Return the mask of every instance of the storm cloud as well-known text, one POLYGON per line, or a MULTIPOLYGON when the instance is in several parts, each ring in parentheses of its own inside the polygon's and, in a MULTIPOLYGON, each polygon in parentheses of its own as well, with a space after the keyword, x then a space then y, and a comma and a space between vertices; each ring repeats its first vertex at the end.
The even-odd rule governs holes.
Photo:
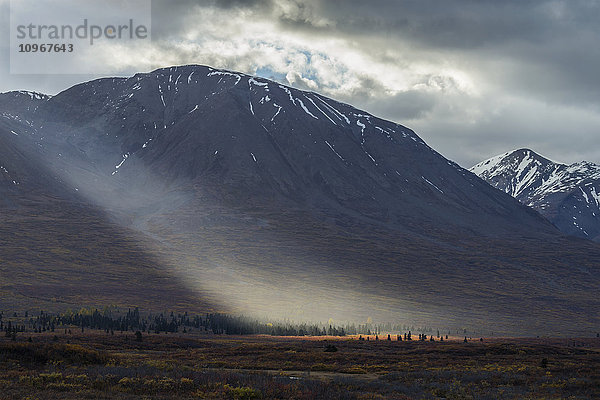
MULTIPOLYGON (((600 2, 585 0, 494 1, 456 0, 439 1, 277 0, 251 0, 201 1, 152 1, 152 46, 136 49, 115 47, 111 54, 97 54, 98 62, 106 62, 109 57, 113 60, 112 75, 129 75, 137 72, 136 59, 151 57, 155 67, 193 63, 231 69, 275 79, 306 90, 313 90, 360 107, 372 113, 409 126, 442 154, 466 167, 490 156, 518 147, 529 147, 557 161, 570 162, 585 160, 600 163, 600 150, 597 139, 600 131, 600 93, 597 74, 600 69, 600 23, 600 2)), ((12 76, 8 74, 8 57, 3 57, 0 73, 0 90, 33 89, 55 93, 78 81, 94 78, 86 76, 12 76)), ((2 53, 8 54, 7 1, 2 0, 2 53)))

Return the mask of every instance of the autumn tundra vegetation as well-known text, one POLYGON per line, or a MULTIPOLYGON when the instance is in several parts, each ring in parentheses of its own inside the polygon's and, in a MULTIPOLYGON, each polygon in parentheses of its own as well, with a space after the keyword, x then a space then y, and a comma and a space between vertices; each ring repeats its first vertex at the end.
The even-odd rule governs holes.
MULTIPOLYGON (((38 398, 53 399, 107 398, 125 399, 141 397, 155 399, 178 398, 249 399, 506 399, 600 398, 600 338, 478 338, 435 331, 385 332, 386 325, 365 324, 338 326, 323 324, 266 323, 246 317, 217 314, 191 315, 185 314, 143 314, 135 308, 122 313, 108 308, 102 311, 92 310, 54 314, 45 312, 3 313, 0 324, 4 333, 0 339, 0 399, 38 398)), ((406 326, 387 324, 390 328, 402 328, 406 326)))

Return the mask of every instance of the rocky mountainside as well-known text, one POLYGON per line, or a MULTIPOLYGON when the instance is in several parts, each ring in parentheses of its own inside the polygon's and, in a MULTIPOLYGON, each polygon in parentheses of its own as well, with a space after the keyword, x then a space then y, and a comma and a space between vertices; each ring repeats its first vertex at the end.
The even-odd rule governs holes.
POLYGON ((474 166, 470 170, 495 187, 507 193, 536 210, 546 217, 564 233, 593 240, 600 241, 600 166, 585 161, 567 165, 553 162, 528 149, 520 149, 491 158, 474 166))
POLYGON ((523 230, 542 224, 538 217, 484 185, 465 170, 444 158, 430 148, 410 129, 316 94, 298 90, 259 78, 198 66, 184 66, 161 70, 124 79, 103 79, 79 85, 63 92, 41 105, 34 115, 40 124, 36 128, 37 143, 48 155, 51 163, 71 175, 74 165, 117 182, 143 181, 143 186, 155 186, 157 181, 201 182, 220 191, 223 196, 246 202, 263 198, 285 200, 300 206, 327 210, 400 226, 445 225, 485 233, 514 232, 516 221, 523 230))
MULTIPOLYGON (((154 282, 144 274, 153 271, 170 279, 169 304, 210 304, 215 309, 298 319, 399 320, 415 324, 473 328, 513 333, 595 331, 600 301, 591 294, 600 281, 597 263, 600 248, 593 243, 565 238, 546 219, 431 149, 410 129, 325 97, 236 72, 193 65, 156 70, 126 78, 107 78, 79 84, 53 97, 29 96, 24 105, 5 105, 1 100, 18 94, 1 94, 0 140, 21 154, 19 160, 11 159, 12 151, 0 155, 10 174, 28 185, 5 183, 20 213, 36 220, 39 241, 48 218, 22 206, 30 196, 49 193, 73 211, 61 222, 86 221, 86 215, 95 215, 119 234, 112 244, 135 243, 147 261, 134 273, 141 281, 154 282), (197 295, 197 302, 189 301, 188 293, 197 295), (28 160, 36 165, 29 173, 28 160), (181 296, 172 294, 180 286, 181 296)), ((123 292, 160 308, 164 297, 155 283, 151 295, 125 279, 113 280, 110 275, 125 275, 116 255, 107 265, 104 255, 88 251, 83 254, 95 260, 96 291, 78 289, 76 283, 85 278, 50 283, 54 295, 67 286, 73 295, 60 301, 98 304, 105 301, 103 284, 121 287, 123 292)), ((25 257, 20 268, 27 271, 33 286, 40 283, 35 274, 40 261, 25 257)), ((60 252, 63 261, 81 260, 81 248, 60 252)), ((0 258, 12 260, 2 254, 15 254, 14 243, 0 243, 0 258)), ((6 291, 17 286, 7 275, 6 291)), ((97 229, 92 224, 86 233, 92 236, 97 229)), ((68 243, 68 228, 62 235, 68 243)))

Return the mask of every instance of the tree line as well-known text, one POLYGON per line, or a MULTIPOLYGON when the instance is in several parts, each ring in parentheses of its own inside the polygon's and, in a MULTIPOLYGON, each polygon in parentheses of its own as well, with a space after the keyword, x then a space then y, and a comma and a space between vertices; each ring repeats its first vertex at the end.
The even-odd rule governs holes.
POLYGON ((261 334, 277 336, 347 336, 346 328, 340 326, 319 324, 283 322, 269 323, 244 316, 240 316, 217 313, 207 313, 203 315, 176 314, 172 312, 166 315, 162 313, 142 315, 137 307, 128 310, 126 314, 120 315, 110 308, 106 308, 102 311, 95 309, 82 309, 78 312, 68 311, 64 313, 54 314, 42 311, 38 315, 32 316, 27 312, 18 325, 10 321, 4 322, 3 314, 0 312, 0 330, 4 331, 6 336, 10 336, 27 332, 54 332, 60 329, 65 329, 65 333, 69 332, 74 327, 83 331, 87 329, 104 330, 108 333, 134 331, 159 334, 164 333, 188 332, 194 329, 215 334, 240 335, 261 334))
MULTIPOLYGON (((108 333, 134 331, 153 333, 186 333, 194 329, 215 334, 241 335, 260 334, 278 336, 335 336, 358 335, 379 335, 383 332, 422 332, 424 336, 435 336, 432 327, 418 327, 406 325, 386 323, 378 324, 373 323, 336 325, 332 323, 298 323, 287 321, 278 321, 270 323, 251 317, 218 313, 207 313, 203 315, 191 315, 187 313, 150 313, 142 315, 137 307, 123 313, 113 306, 101 310, 83 308, 78 311, 69 310, 63 313, 54 314, 42 311, 35 315, 25 312, 19 319, 19 324, 9 321, 0 311, 0 331, 4 331, 7 337, 24 332, 54 332, 58 329, 66 329, 67 334, 74 326, 81 330, 90 329, 103 330, 108 333)), ((437 330, 437 338, 444 336, 437 330)), ((12 317, 16 318, 18 313, 13 313, 12 317)))

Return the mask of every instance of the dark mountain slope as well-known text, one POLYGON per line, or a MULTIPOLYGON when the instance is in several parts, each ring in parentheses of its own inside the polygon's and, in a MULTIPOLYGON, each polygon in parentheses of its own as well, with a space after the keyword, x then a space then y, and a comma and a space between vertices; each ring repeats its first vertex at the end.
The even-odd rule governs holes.
POLYGON ((40 155, 39 146, 32 146, 28 139, 21 140, 20 135, 30 135, 11 121, 11 127, 21 132, 18 137, 0 120, 0 284, 1 309, 22 311, 32 309, 55 310, 77 309, 83 305, 100 307, 112 304, 128 306, 142 306, 149 310, 166 311, 174 309, 185 310, 225 309, 212 307, 210 296, 205 294, 199 299, 196 291, 193 295, 185 285, 165 272, 159 260, 147 251, 148 241, 134 232, 110 221, 105 212, 91 204, 39 162, 40 155))
POLYGON ((186 183, 199 181, 221 191, 221 195, 249 201, 266 196, 279 198, 296 204, 369 218, 395 226, 439 226, 491 234, 531 230, 553 232, 538 216, 483 184, 463 169, 443 158, 407 128, 378 118, 345 104, 254 77, 197 66, 184 66, 137 75, 128 79, 106 79, 75 86, 45 103, 36 113, 45 125, 40 131, 47 141, 57 141, 56 147, 62 151, 65 141, 81 154, 68 155, 74 158, 85 157, 95 164, 99 174, 106 176, 109 172, 117 180, 131 169, 131 174, 122 180, 130 182, 140 172, 128 165, 141 161, 146 168, 166 180, 179 179, 186 183))

